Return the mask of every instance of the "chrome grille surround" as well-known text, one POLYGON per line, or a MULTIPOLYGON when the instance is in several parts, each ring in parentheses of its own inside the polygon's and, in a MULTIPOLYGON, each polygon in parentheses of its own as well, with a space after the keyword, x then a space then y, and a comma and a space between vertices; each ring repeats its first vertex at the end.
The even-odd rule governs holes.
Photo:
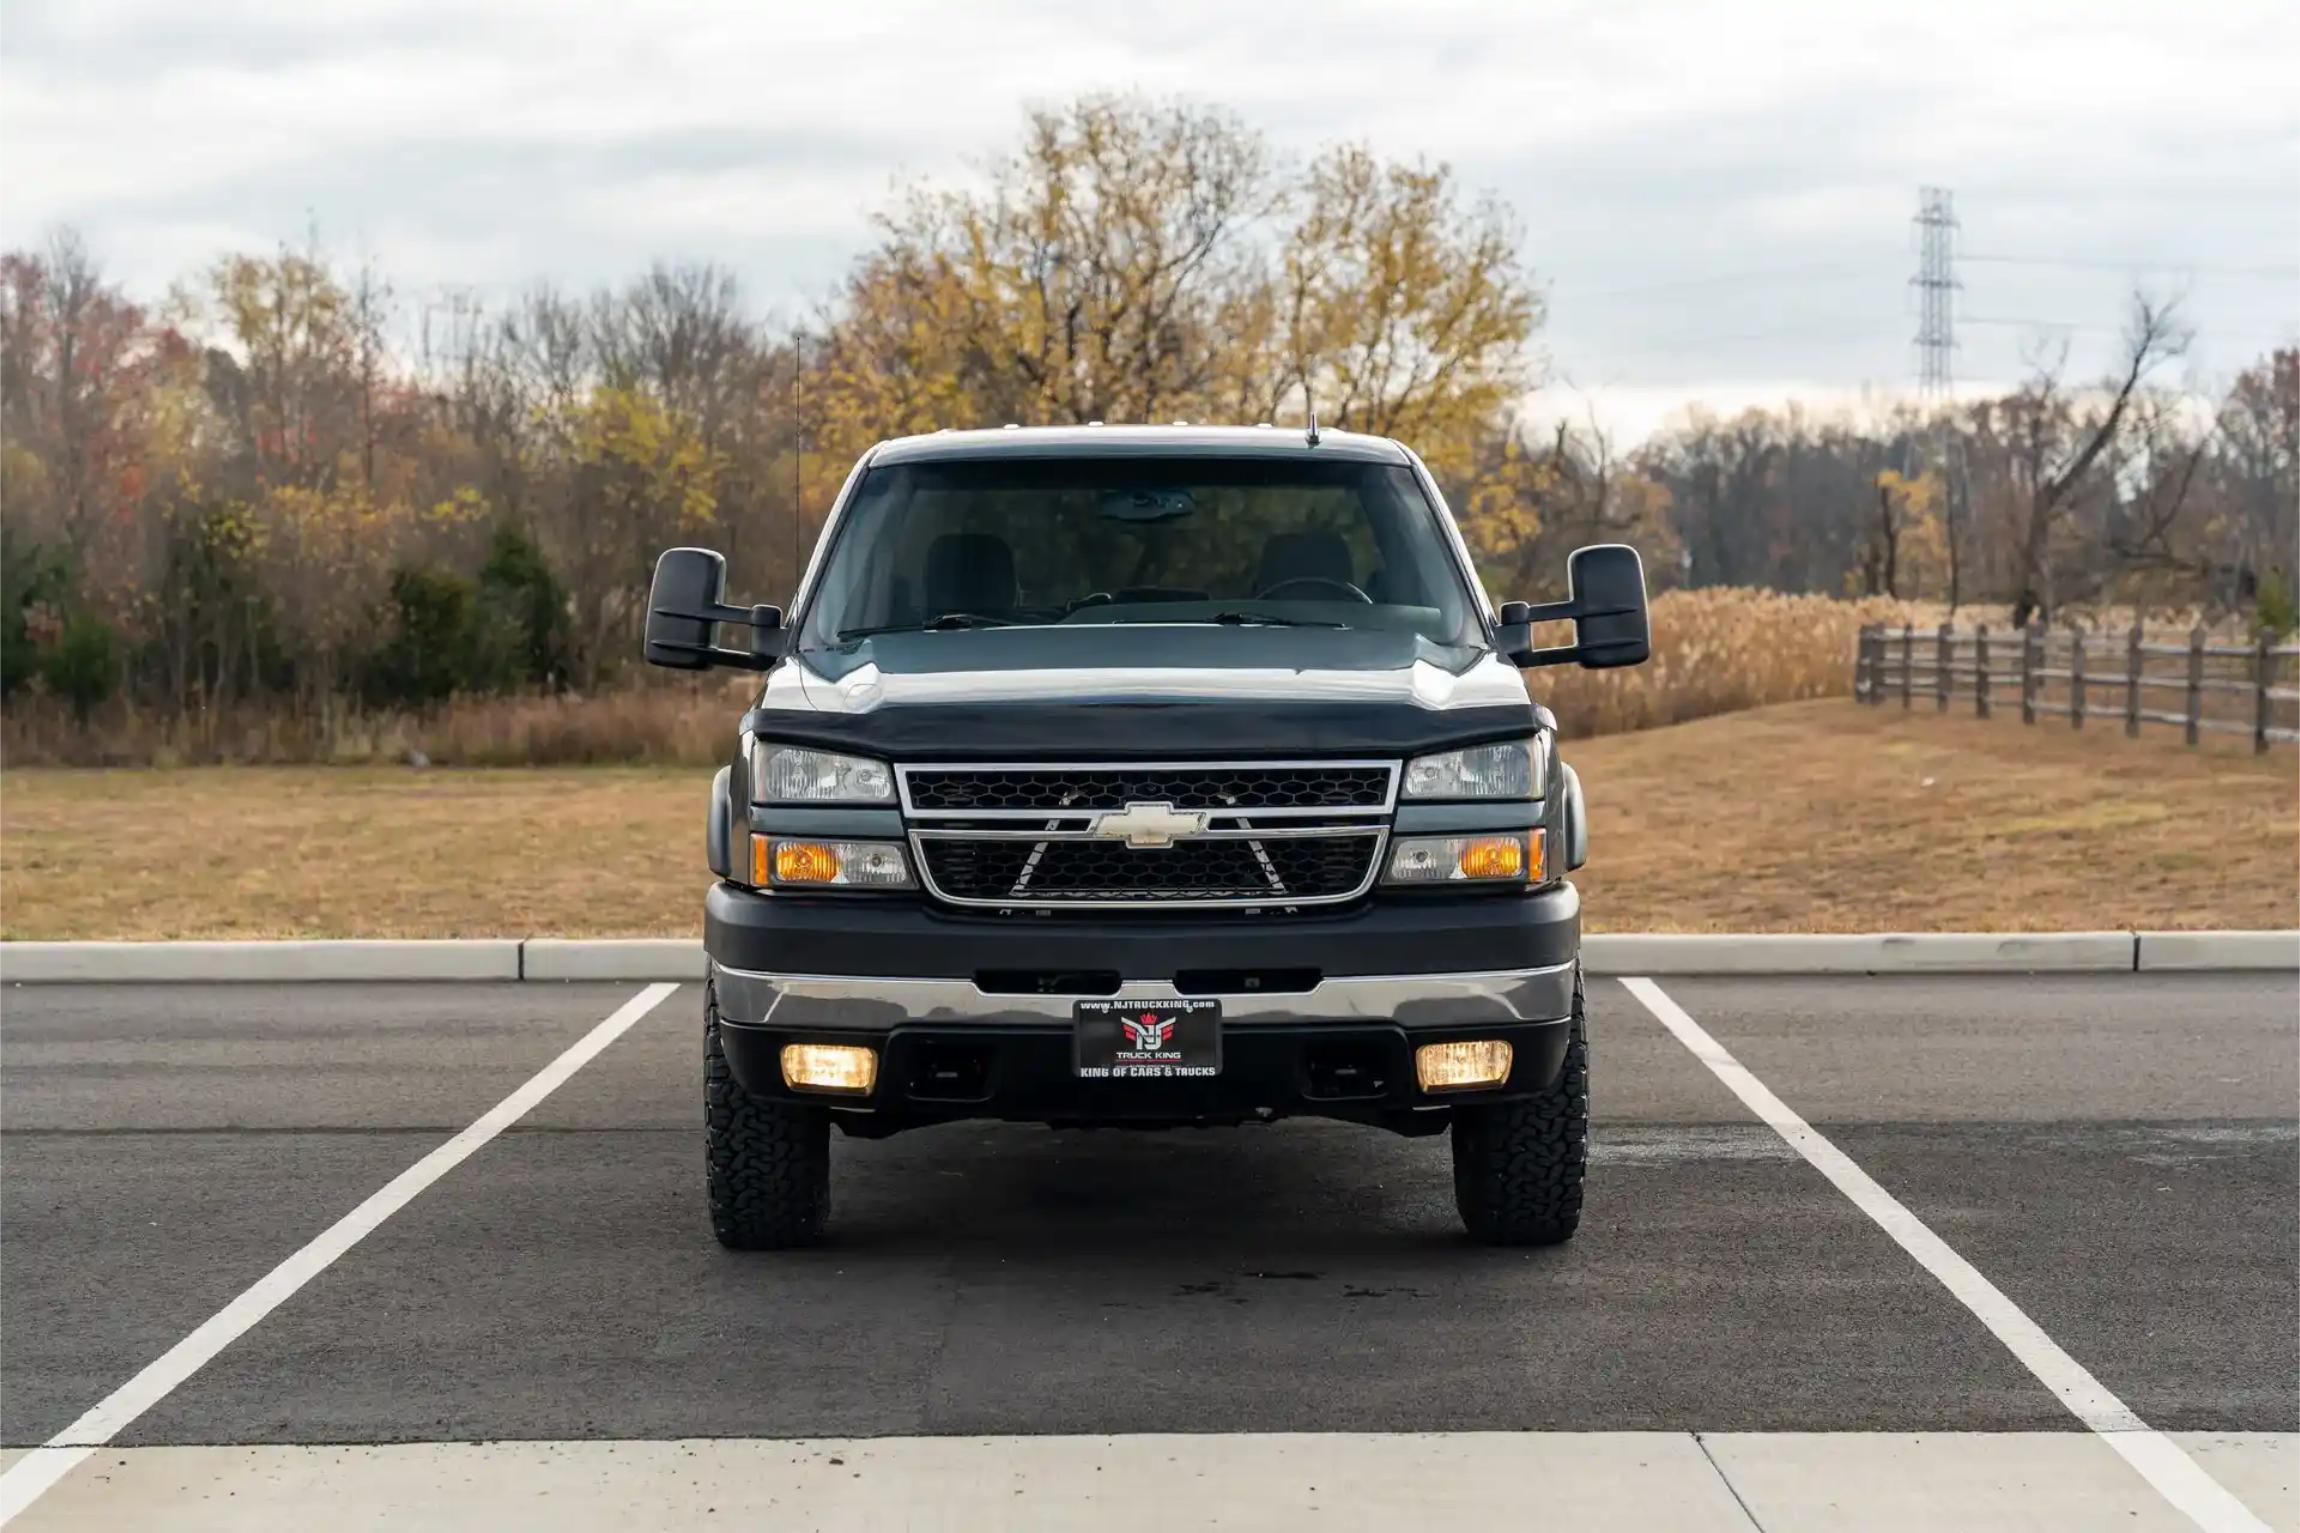
POLYGON ((1006 909, 1279 909, 1340 903, 1362 896, 1380 875, 1402 768, 1393 759, 1060 763, 913 763, 894 768, 920 883, 933 898, 954 905, 1006 909), (1099 819, 1145 801, 1204 814, 1204 827, 1161 846, 1137 845, 1095 833, 1099 819))

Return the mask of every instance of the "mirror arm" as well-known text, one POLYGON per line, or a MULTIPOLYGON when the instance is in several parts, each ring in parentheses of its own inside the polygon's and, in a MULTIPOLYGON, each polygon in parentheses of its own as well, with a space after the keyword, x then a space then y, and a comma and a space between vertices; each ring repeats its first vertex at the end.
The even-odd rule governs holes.
POLYGON ((704 603, 692 609, 663 606, 651 607, 651 614, 686 618, 714 623, 738 623, 752 628, 750 647, 745 650, 705 644, 685 652, 703 657, 708 665, 759 671, 768 670, 784 651, 785 639, 782 629, 783 609, 769 605, 741 607, 720 603, 704 603))
POLYGON ((1527 604, 1525 622, 1529 624, 1535 623, 1571 620, 1584 614, 1584 609, 1570 599, 1565 601, 1537 604, 1527 604))
POLYGON ((781 608, 765 605, 742 607, 718 603, 705 603, 691 609, 665 606, 651 607, 652 615, 679 617, 701 621, 735 623, 773 631, 781 626, 783 615, 781 608))
POLYGON ((1628 615, 1640 610, 1634 607, 1592 607, 1570 599, 1565 601, 1541 604, 1525 604, 1526 617, 1520 622, 1504 624, 1497 630, 1496 649, 1520 669, 1574 663, 1581 659, 1584 652, 1579 644, 1540 648, 1532 645, 1532 629, 1535 624, 1545 622, 1575 621, 1585 618, 1628 615))
POLYGON ((776 653, 765 653, 755 650, 741 650, 715 646, 700 651, 712 665, 763 672, 770 668, 779 653, 779 645, 776 653))
POLYGON ((1566 601, 1528 605, 1525 621, 1531 623, 1578 620, 1584 618, 1630 615, 1640 609, 1626 606, 1596 607, 1575 598, 1566 601))

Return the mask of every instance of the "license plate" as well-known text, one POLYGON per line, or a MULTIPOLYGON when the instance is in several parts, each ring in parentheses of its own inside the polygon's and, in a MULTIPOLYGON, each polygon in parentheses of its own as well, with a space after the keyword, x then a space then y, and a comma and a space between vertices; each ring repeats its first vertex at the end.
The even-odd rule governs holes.
POLYGON ((1080 1000, 1074 1004, 1074 1066, 1077 1077, 1093 1079, 1163 1079, 1210 1077, 1219 1073, 1221 1002, 1208 998, 1146 1001, 1080 1000))

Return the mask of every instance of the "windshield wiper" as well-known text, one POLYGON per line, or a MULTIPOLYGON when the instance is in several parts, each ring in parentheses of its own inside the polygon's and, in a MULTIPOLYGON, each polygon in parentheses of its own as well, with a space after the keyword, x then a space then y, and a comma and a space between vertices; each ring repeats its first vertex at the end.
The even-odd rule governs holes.
POLYGON ((942 631, 962 629, 1013 626, 1013 620, 985 614, 966 612, 949 612, 923 623, 903 623, 841 629, 836 636, 842 641, 850 639, 900 632, 942 631))
POLYGON ((1237 611, 1225 611, 1202 617, 1184 618, 1146 618, 1121 620, 1125 623, 1170 624, 1205 624, 1296 627, 1348 630, 1352 625, 1336 621, 1237 611))

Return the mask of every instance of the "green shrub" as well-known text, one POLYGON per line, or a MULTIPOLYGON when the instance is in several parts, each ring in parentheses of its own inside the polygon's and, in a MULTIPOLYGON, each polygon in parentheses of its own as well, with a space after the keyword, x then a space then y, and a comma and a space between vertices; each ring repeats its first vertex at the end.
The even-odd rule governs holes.
POLYGON ((565 676, 564 592, 535 542, 522 528, 499 526, 476 580, 437 564, 405 565, 394 571, 381 623, 385 639, 363 664, 361 692, 371 704, 426 708, 458 694, 493 694, 534 686, 554 686, 565 676))
POLYGON ((85 727, 93 708, 112 695, 119 675, 119 647, 116 634, 109 624, 82 612, 69 617, 40 658, 41 675, 52 692, 70 702, 77 722, 85 727))
POLYGON ((470 686, 477 591, 474 582, 438 565, 402 566, 393 572, 386 609, 387 638, 368 660, 362 689, 373 704, 418 706, 440 702, 470 686))
POLYGON ((566 673, 566 594, 535 539, 525 527, 506 522, 496 527, 486 559, 478 574, 483 616, 491 623, 509 624, 513 680, 541 686, 557 686, 566 673))
POLYGON ((2296 603, 2292 585, 2280 570, 2272 569, 2259 578, 2255 601, 2254 631, 2280 641, 2300 629, 2300 603, 2296 603))
POLYGON ((67 587, 67 571, 62 560, 36 544, 28 544, 0 523, 0 696, 11 695, 41 669, 39 645, 32 631, 33 609, 61 600, 67 587))

